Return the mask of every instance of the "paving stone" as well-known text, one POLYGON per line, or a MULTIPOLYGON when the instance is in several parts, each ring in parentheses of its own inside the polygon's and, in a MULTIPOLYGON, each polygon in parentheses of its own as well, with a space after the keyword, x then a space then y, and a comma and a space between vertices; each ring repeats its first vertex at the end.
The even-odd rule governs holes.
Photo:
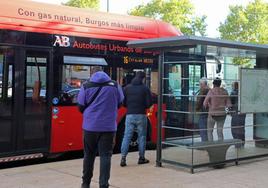
MULTIPOLYGON (((216 188, 268 188, 268 182, 267 173, 268 171, 268 160, 259 160, 251 161, 251 163, 243 163, 237 166, 229 166, 223 169, 217 170, 210 168, 206 168, 199 170, 194 174, 189 173, 189 170, 172 166, 165 163, 163 168, 155 167, 155 151, 147 151, 146 157, 150 159, 150 163, 143 165, 137 165, 138 153, 136 152, 130 153, 127 158, 127 166, 123 168, 119 166, 120 160, 120 155, 114 155, 112 159, 112 170, 110 182, 112 188, 216 188)), ((82 158, 73 160, 50 163, 0 170, 0 188, 57 188, 61 187, 68 188, 73 188, 80 187, 82 170, 82 158)), ((92 186, 94 188, 98 188, 99 164, 99 158, 97 158, 95 162, 95 168, 92 186)))

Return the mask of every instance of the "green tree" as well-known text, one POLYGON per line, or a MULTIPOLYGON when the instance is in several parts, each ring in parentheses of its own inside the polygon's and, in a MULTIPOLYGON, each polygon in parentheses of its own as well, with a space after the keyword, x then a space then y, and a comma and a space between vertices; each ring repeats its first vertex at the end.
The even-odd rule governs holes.
POLYGON ((100 1, 98 0, 69 0, 68 2, 64 3, 64 5, 76 7, 83 8, 90 8, 98 10, 100 5, 100 1))
MULTIPOLYGON (((261 44, 268 44, 268 4, 261 0, 256 0, 250 3, 246 7, 235 5, 237 6, 229 6, 230 12, 225 21, 225 22, 220 24, 219 30, 221 38, 224 39, 237 41, 254 43, 261 44)), ((246 67, 252 66, 252 61, 249 59, 239 57, 233 58, 233 63, 239 65, 246 67)))
POLYGON ((164 21, 168 22, 175 26, 179 29, 185 34, 192 35, 199 35, 204 36, 206 32, 206 16, 204 16, 198 17, 194 15, 194 8, 193 4, 191 4, 190 0, 152 0, 152 1, 146 4, 140 5, 136 7, 129 12, 129 14, 137 16, 143 16, 152 18, 156 19, 160 19, 164 21))
POLYGON ((262 0, 256 0, 250 3, 246 7, 240 6, 230 6, 230 12, 225 21, 225 22, 220 24, 219 30, 221 38, 224 39, 246 42, 262 44, 268 44, 268 3, 266 3, 262 0))

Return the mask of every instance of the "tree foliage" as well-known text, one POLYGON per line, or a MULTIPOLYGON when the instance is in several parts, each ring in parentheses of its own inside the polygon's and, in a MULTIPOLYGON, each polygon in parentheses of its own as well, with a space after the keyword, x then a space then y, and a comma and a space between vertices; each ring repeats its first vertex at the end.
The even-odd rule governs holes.
MULTIPOLYGON (((266 3, 261 0, 255 0, 244 7, 236 5, 237 6, 230 6, 230 12, 225 21, 225 22, 220 24, 219 31, 222 39, 232 40, 237 41, 254 43, 261 44, 268 44, 268 3, 266 3)), ((242 65, 240 66, 248 67, 252 66, 252 62, 248 59, 240 57, 233 58, 233 64, 242 65)))
POLYGON ((192 35, 199 35, 204 36, 206 32, 206 16, 204 16, 198 17, 194 15, 194 8, 193 4, 191 4, 190 0, 152 0, 152 1, 146 4, 140 5, 136 7, 129 12, 129 14, 137 16, 143 16, 152 18, 156 19, 160 19, 164 21, 168 22, 175 26, 179 29, 185 34, 192 35))
POLYGON ((98 0, 69 0, 68 2, 64 3, 64 5, 76 7, 83 8, 90 8, 98 10, 100 5, 100 1, 98 0))
POLYGON ((268 44, 268 3, 266 3, 262 0, 256 0, 250 3, 246 7, 240 6, 230 6, 230 12, 225 21, 225 22, 220 24, 219 31, 222 39, 234 40, 238 41, 255 43, 262 44, 268 44))

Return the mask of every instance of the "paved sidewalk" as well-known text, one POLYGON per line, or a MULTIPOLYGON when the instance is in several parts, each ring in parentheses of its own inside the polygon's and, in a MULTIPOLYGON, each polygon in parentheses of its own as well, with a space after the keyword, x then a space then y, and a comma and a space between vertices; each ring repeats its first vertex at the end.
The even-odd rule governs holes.
MULTIPOLYGON (((268 188, 268 159, 255 160, 254 162, 250 163, 241 164, 238 166, 230 166, 220 170, 210 169, 203 170, 194 174, 190 174, 188 170, 177 168, 164 164, 164 167, 160 168, 155 167, 155 151, 148 151, 147 156, 151 162, 150 164, 142 165, 137 165, 138 153, 130 153, 128 159, 128 166, 123 168, 119 166, 120 159, 120 155, 114 155, 112 163, 112 171, 110 183, 112 188, 268 188)), ((0 188, 7 188, 79 188, 81 180, 82 159, 75 159, 77 160, 72 160, 21 167, 8 169, 0 170, 0 188)), ((96 161, 95 170, 92 186, 92 188, 98 188, 99 160, 97 157, 96 161)))

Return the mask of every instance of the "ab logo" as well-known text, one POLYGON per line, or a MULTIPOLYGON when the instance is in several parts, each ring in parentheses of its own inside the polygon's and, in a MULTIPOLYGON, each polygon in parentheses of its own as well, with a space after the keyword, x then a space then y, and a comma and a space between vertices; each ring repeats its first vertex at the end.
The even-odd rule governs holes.
POLYGON ((55 35, 56 38, 54 43, 53 46, 68 47, 70 46, 70 41, 69 37, 63 36, 61 36, 55 35))

